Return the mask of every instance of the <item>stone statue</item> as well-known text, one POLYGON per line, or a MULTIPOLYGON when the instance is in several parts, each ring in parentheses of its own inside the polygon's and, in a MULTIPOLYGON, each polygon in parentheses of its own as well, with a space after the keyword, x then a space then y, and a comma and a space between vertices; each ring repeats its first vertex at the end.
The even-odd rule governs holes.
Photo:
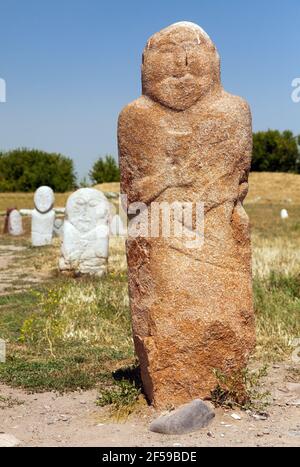
POLYGON ((110 214, 109 203, 104 194, 98 190, 90 188, 81 188, 71 195, 68 199, 66 207, 66 216, 63 229, 63 241, 61 249, 61 256, 59 264, 60 270, 64 272, 71 272, 77 274, 88 274, 102 277, 107 271, 108 252, 109 242, 109 218, 110 214))
POLYGON ((10 235, 15 236, 19 236, 24 234, 22 219, 22 217, 20 213, 17 209, 8 209, 6 214, 7 218, 4 229, 5 233, 8 232, 10 235))
POLYGON ((49 245, 52 241, 54 220, 55 220, 55 213, 53 209, 54 201, 54 192, 50 187, 46 186, 40 186, 36 191, 34 195, 34 202, 35 208, 32 212, 32 229, 31 233, 32 245, 36 247, 41 246, 49 245))
POLYGON ((56 218, 54 222, 53 229, 53 234, 57 237, 62 239, 63 237, 64 220, 61 218, 56 218))
POLYGON ((10 213, 14 210, 16 210, 15 206, 14 208, 7 208, 4 220, 3 234, 8 234, 9 232, 9 219, 10 213))
POLYGON ((197 24, 182 22, 171 25, 149 39, 143 53, 142 76, 142 96, 127 106, 120 114, 118 128, 119 153, 121 172, 121 193, 128 195, 128 203, 144 202, 150 214, 153 203, 204 203, 204 244, 197 248, 188 248, 185 240, 178 237, 129 236, 127 247, 130 297, 135 347, 140 361, 143 383, 148 398, 158 407, 177 406, 197 398, 208 398, 217 385, 215 370, 231 375, 245 366, 255 341, 251 270, 251 252, 248 217, 243 207, 243 200, 247 196, 252 144, 251 113, 245 100, 225 92, 221 84, 219 55, 209 36, 197 24))

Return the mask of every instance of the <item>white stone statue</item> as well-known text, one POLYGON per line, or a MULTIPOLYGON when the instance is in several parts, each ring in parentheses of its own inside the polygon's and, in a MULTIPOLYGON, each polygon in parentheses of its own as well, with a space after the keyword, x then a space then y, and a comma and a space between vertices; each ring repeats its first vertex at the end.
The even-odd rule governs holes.
POLYGON ((62 239, 63 237, 64 220, 61 218, 56 218, 54 222, 53 230, 53 234, 58 237, 62 239))
POLYGON ((13 209, 9 214, 8 221, 8 232, 10 235, 17 236, 24 234, 22 222, 22 217, 20 213, 17 209, 13 209))
POLYGON ((35 246, 42 246, 51 244, 52 240, 54 220, 55 220, 55 211, 53 210, 54 198, 54 192, 50 187, 46 186, 40 186, 36 191, 34 195, 34 200, 35 208, 32 212, 32 233, 31 231, 32 245, 35 246))
POLYGON ((71 195, 68 199, 66 207, 65 218, 63 232, 63 241, 61 249, 61 257, 59 263, 59 267, 62 272, 72 271, 77 274, 88 274, 100 277, 104 275, 107 271, 107 266, 109 242, 109 226, 110 206, 108 201, 104 194, 98 190, 90 188, 81 188, 71 195))

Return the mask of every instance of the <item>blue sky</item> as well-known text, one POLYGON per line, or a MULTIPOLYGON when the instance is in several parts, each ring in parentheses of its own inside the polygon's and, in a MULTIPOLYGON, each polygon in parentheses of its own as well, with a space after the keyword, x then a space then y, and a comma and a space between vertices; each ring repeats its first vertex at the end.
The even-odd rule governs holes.
POLYGON ((288 129, 300 134, 300 105, 292 102, 291 98, 293 78, 300 77, 300 0, 253 0, 249 2, 237 0, 173 0, 131 1, 111 0, 107 2, 95 0, 0 0, 0 78, 5 79, 7 86, 7 103, 0 103, 0 149, 8 149, 20 146, 33 147, 62 153, 74 159, 79 179, 86 174, 98 156, 110 153, 117 157, 116 128, 118 114, 124 105, 140 95, 140 64, 142 50, 147 40, 153 33, 174 22, 185 20, 196 22, 204 28, 215 42, 221 55, 223 84, 228 91, 245 97, 251 105, 255 130, 271 128, 288 129))

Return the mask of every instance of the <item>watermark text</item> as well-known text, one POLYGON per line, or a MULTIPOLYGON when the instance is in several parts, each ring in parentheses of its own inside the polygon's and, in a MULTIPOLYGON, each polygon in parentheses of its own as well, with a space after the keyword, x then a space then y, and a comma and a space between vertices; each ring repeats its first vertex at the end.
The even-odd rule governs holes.
POLYGON ((299 103, 300 101, 300 78, 295 78, 292 82, 292 86, 294 89, 291 95, 292 101, 295 103, 299 103))
POLYGON ((5 103, 6 101, 6 81, 4 79, 0 78, 0 103, 5 103))

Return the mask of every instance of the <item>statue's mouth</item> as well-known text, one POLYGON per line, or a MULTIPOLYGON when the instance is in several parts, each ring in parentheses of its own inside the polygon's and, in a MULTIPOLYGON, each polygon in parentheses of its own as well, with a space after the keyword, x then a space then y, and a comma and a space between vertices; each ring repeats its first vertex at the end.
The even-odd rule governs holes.
POLYGON ((183 75, 177 75, 179 76, 174 75, 166 79, 167 82, 171 82, 178 83, 178 82, 182 83, 186 83, 191 84, 191 82, 194 82, 194 78, 192 74, 188 73, 187 73, 183 75))
POLYGON ((186 74, 182 76, 173 76, 166 79, 163 83, 163 89, 168 88, 171 92, 189 94, 195 92, 195 90, 197 86, 194 76, 190 74, 186 74))

